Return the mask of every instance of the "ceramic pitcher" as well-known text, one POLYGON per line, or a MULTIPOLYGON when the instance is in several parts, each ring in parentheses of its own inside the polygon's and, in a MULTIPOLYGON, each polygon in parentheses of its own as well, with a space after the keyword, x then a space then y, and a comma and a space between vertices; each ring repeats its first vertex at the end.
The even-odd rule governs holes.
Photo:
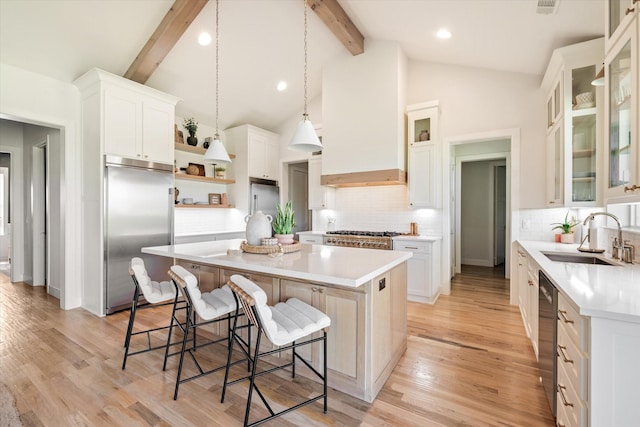
POLYGON ((265 215, 262 211, 258 210, 252 215, 247 215, 244 219, 247 224, 246 229, 246 240, 249 245, 261 245, 262 238, 268 238, 272 236, 271 231, 271 227, 272 217, 269 215, 265 215))

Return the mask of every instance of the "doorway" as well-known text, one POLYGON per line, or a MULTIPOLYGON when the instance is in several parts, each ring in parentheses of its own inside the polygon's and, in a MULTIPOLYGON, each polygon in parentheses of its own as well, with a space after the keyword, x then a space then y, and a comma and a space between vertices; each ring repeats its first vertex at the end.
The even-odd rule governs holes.
POLYGON ((32 186, 31 190, 32 216, 32 258, 33 286, 47 286, 47 292, 58 298, 61 295, 54 289, 49 287, 48 273, 49 261, 48 263, 49 254, 47 232, 48 228, 49 213, 47 171, 48 169, 48 151, 49 135, 41 142, 36 144, 32 149, 32 186))
POLYGON ((458 256, 455 268, 456 273, 460 273, 462 264, 471 266, 494 267, 500 266, 504 269, 506 238, 505 228, 506 224, 506 158, 487 159, 483 156, 457 157, 458 172, 456 180, 459 184, 458 198, 459 202, 456 207, 456 220, 459 225, 460 232, 457 236, 456 244, 458 256))
MULTIPOLYGON (((441 271, 450 271, 450 274, 443 276, 442 293, 449 294, 451 290, 451 279, 459 266, 461 255, 458 250, 461 246, 457 241, 460 234, 460 229, 458 210, 460 195, 459 180, 457 176, 459 169, 457 162, 460 157, 469 156, 486 156, 484 160, 506 158, 505 171, 505 228, 505 248, 504 253, 505 277, 509 278, 513 267, 511 252, 512 242, 518 239, 518 228, 519 214, 518 210, 513 208, 519 206, 519 195, 520 181, 518 173, 510 173, 520 169, 520 128, 512 128, 479 133, 443 138, 443 168, 450 171, 448 178, 443 183, 443 216, 443 229, 448 231, 443 234, 442 258, 441 271)), ((517 304, 517 289, 511 287, 510 292, 510 303, 517 304)), ((515 280, 510 284, 515 287, 515 280)))
POLYGON ((11 244, 10 211, 10 195, 9 190, 11 154, 7 153, 0 153, 0 272, 11 278, 11 244))
POLYGON ((291 200, 294 208, 294 218, 295 224, 292 233, 296 234, 301 231, 311 230, 311 216, 308 208, 309 204, 308 199, 308 162, 304 162, 292 163, 288 163, 288 199, 291 200))

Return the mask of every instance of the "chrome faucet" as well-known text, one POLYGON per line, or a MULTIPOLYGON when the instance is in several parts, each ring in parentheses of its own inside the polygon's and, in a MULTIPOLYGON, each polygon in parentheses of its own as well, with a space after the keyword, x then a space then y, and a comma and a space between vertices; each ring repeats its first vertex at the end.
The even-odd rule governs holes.
POLYGON ((596 212, 588 215, 584 221, 582 226, 586 226, 595 216, 601 215, 608 216, 615 220, 617 224, 618 232, 618 237, 613 239, 612 248, 612 257, 623 261, 623 244, 621 224, 618 218, 614 215, 607 212, 596 212))

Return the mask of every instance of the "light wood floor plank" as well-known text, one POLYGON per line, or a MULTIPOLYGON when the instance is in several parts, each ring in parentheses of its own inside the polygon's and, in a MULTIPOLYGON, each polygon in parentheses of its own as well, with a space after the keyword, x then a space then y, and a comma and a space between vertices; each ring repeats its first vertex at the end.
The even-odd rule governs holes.
MULTIPOLYGON (((278 419, 267 425, 282 426, 462 426, 554 426, 539 378, 537 364, 517 307, 509 305, 509 284, 499 269, 464 266, 463 273, 453 279, 451 295, 440 297, 435 305, 408 303, 408 349, 374 403, 370 404, 330 389, 328 414, 322 414, 321 403, 313 404, 278 419)), ((24 426, 225 426, 242 425, 247 385, 243 383, 229 387, 224 405, 219 402, 223 371, 182 385, 178 401, 172 399, 178 358, 170 358, 167 371, 162 371, 163 351, 130 357, 125 371, 121 370, 124 338, 129 312, 121 312, 100 319, 81 309, 61 311, 58 300, 46 294, 44 288, 33 288, 23 283, 12 284, 5 275, 0 274, 0 377, 14 395, 24 426)), ((293 379, 285 372, 260 378, 260 389, 274 401, 274 409, 319 392, 320 385, 300 376, 293 379)), ((139 327, 157 327, 168 323, 169 307, 139 311, 139 327)), ((197 351, 205 366, 217 366, 225 361, 224 348, 215 346, 197 351)), ((252 420, 268 414, 256 398, 252 411, 252 420)), ((143 348, 147 338, 140 336, 133 341, 133 347, 143 348)), ((196 368, 189 362, 185 362, 185 373, 194 373, 196 368)), ((164 335, 156 333, 151 340, 161 343, 164 335)), ((243 368, 235 367, 235 375, 243 375, 243 368)))

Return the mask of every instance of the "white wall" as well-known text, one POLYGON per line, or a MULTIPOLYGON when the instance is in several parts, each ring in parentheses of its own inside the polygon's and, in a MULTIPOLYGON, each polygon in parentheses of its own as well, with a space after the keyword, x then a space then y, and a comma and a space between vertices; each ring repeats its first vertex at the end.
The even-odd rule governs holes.
POLYGON ((71 84, 5 64, 0 63, 0 118, 10 118, 21 121, 60 129, 61 167, 64 173, 60 178, 61 198, 63 202, 62 224, 60 231, 64 237, 63 250, 61 250, 61 261, 64 265, 61 272, 63 285, 60 300, 62 308, 69 309, 81 306, 82 302, 81 282, 82 284, 81 270, 83 255, 80 236, 81 201, 80 180, 82 165, 81 159, 80 128, 80 99, 78 89, 71 84))
POLYGON ((441 109, 440 132, 442 138, 509 128, 521 128, 521 167, 519 171, 512 171, 521 175, 520 193, 527 196, 520 199, 521 208, 544 207, 545 155, 545 99, 539 87, 541 76, 425 62, 410 61, 408 74, 407 103, 411 104, 434 100, 439 100, 441 109))

